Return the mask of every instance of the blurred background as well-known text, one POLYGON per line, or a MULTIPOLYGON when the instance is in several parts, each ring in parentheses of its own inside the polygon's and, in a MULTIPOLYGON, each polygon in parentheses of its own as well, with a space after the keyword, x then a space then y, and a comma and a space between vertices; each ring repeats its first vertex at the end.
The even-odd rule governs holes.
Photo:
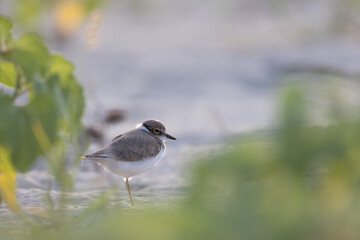
MULTIPOLYGON (((194 164, 209 161, 219 154, 217 165, 210 165, 199 171, 199 175, 210 181, 213 169, 230 167, 220 159, 242 159, 230 153, 235 149, 266 149, 270 142, 275 142, 307 164, 309 168, 294 164, 296 171, 287 173, 295 176, 299 173, 317 172, 313 168, 325 170, 327 166, 318 168, 317 162, 301 151, 320 149, 326 151, 340 145, 345 148, 359 139, 355 136, 339 143, 346 125, 326 136, 326 129, 318 136, 330 145, 310 142, 317 130, 308 130, 307 126, 321 126, 326 128, 335 123, 355 122, 359 108, 360 40, 360 2, 355 0, 287 0, 181 0, 104 0, 0 0, 0 13, 8 16, 15 22, 14 37, 24 32, 36 32, 44 38, 51 50, 60 53, 75 64, 75 74, 84 89, 86 106, 83 121, 86 131, 91 137, 88 153, 104 145, 116 135, 147 119, 158 119, 162 121, 171 135, 177 137, 179 141, 167 143, 167 152, 162 162, 148 173, 135 178, 131 181, 135 203, 145 208, 151 206, 176 207, 179 201, 191 195, 186 189, 196 189, 201 192, 214 185, 196 187, 191 181, 194 164), (287 128, 285 140, 274 140, 278 129, 287 128), (293 135, 302 137, 308 134, 303 140, 290 142, 293 135), (295 90, 288 93, 285 89, 294 87, 302 89, 301 94, 295 90), (303 98, 307 109, 292 115, 298 108, 302 109, 303 98), (230 139, 249 139, 243 144, 230 139), (292 124, 291 118, 299 119, 300 125, 292 124), (304 127, 304 134, 299 133, 299 127, 304 127)), ((126 206, 127 196, 121 179, 110 176, 92 163, 86 161, 77 167, 74 183, 76 191, 73 196, 77 205, 85 206, 99 197, 102 190, 114 184, 119 184, 120 194, 111 198, 111 205, 126 206)), ((49 191, 49 176, 43 163, 37 162, 30 172, 17 175, 18 188, 17 193, 20 204, 26 207, 43 206, 43 193, 49 191)), ((285 239, 304 239, 308 236, 327 237, 331 229, 320 231, 320 235, 302 235, 295 231, 290 231, 283 235, 277 235, 276 226, 286 230, 285 222, 263 228, 274 236, 281 236, 285 239)), ((230 183, 224 177, 234 174, 237 187, 241 186, 240 194, 235 199, 249 189, 258 180, 245 181, 240 174, 223 171, 218 180, 222 186, 230 183)), ((280 198, 269 192, 273 183, 277 190, 285 187, 269 181, 269 186, 260 188, 275 201, 266 206, 263 218, 271 218, 270 210, 276 205, 276 199, 288 198, 286 193, 280 198)), ((327 239, 356 239, 355 223, 336 232, 336 237, 327 239)), ((309 193, 300 189, 290 208, 294 210, 291 219, 305 206, 297 207, 309 193)), ((340 159, 344 156, 355 156, 351 166, 358 166, 358 151, 344 151, 344 155, 333 157, 330 152, 325 159, 340 159)), ((262 170, 263 164, 255 161, 237 167, 246 175, 257 167, 262 170)), ((337 184, 339 192, 331 192, 329 196, 336 196, 344 194, 341 189, 358 194, 358 183, 345 187, 337 184)), ((279 160, 272 169, 276 172, 288 164, 279 160)), ((251 235, 254 226, 250 225, 247 229, 249 236, 261 239, 262 235, 251 235)), ((222 196, 228 196, 232 190, 220 187, 222 196)), ((242 212, 252 202, 248 199, 239 208, 242 212)), ((50 192, 55 199, 58 193, 55 183, 50 192)), ((1 207, 2 214, 15 221, 7 210, 1 207)), ((338 203, 347 205, 350 209, 350 200, 342 200, 338 203)), ((239 221, 255 223, 243 216, 239 221)), ((358 128, 349 128, 349 133, 356 133, 358 128)), ((284 155, 278 159, 291 161, 284 155)), ((237 229, 228 225, 222 229, 237 229)), ((228 239, 240 239, 233 234, 228 239)), ((295 180, 291 177, 299 188, 299 179, 295 180)), ((310 214, 301 218, 306 222, 310 214)), ((260 158, 274 152, 270 150, 260 158)), ((355 143, 350 149, 358 149, 355 143)), ((205 182, 200 176, 197 182, 205 182)))

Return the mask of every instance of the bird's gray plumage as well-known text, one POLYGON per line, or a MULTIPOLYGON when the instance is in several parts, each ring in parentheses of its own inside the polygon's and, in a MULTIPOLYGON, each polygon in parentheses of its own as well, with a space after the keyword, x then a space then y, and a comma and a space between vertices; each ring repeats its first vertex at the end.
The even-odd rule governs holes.
POLYGON ((139 161, 151 157, 155 157, 161 150, 165 146, 162 140, 152 134, 140 129, 133 129, 115 137, 110 144, 92 154, 86 156, 86 158, 93 159, 110 159, 120 161, 139 161))

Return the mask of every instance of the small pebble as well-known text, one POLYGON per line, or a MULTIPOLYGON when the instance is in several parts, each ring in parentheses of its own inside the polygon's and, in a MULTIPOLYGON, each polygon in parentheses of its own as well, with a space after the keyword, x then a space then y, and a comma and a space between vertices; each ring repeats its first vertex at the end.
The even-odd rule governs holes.
POLYGON ((101 142, 102 140, 103 142, 104 136, 103 131, 97 127, 93 126, 87 126, 85 132, 86 132, 86 136, 91 139, 97 141, 101 142))
POLYGON ((116 123, 124 120, 126 115, 126 114, 125 110, 119 109, 110 109, 106 114, 104 118, 104 122, 109 123, 116 123))

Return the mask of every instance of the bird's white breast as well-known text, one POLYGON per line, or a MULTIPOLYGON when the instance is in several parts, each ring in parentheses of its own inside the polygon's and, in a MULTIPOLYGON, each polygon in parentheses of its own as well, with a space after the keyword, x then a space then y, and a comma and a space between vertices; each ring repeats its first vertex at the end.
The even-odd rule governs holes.
POLYGON ((97 160, 98 163, 104 167, 104 169, 115 174, 124 178, 128 178, 148 171, 153 167, 157 165, 160 160, 161 160, 165 153, 166 148, 165 145, 164 145, 159 153, 154 157, 136 161, 118 161, 109 159, 105 159, 97 160))

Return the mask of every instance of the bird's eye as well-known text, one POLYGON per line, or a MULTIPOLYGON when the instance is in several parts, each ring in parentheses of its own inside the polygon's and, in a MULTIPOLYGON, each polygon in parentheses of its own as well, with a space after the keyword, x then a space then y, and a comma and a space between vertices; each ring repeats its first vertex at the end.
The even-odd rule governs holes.
POLYGON ((153 130, 153 132, 158 134, 159 132, 160 134, 160 130, 156 128, 156 129, 153 130))

